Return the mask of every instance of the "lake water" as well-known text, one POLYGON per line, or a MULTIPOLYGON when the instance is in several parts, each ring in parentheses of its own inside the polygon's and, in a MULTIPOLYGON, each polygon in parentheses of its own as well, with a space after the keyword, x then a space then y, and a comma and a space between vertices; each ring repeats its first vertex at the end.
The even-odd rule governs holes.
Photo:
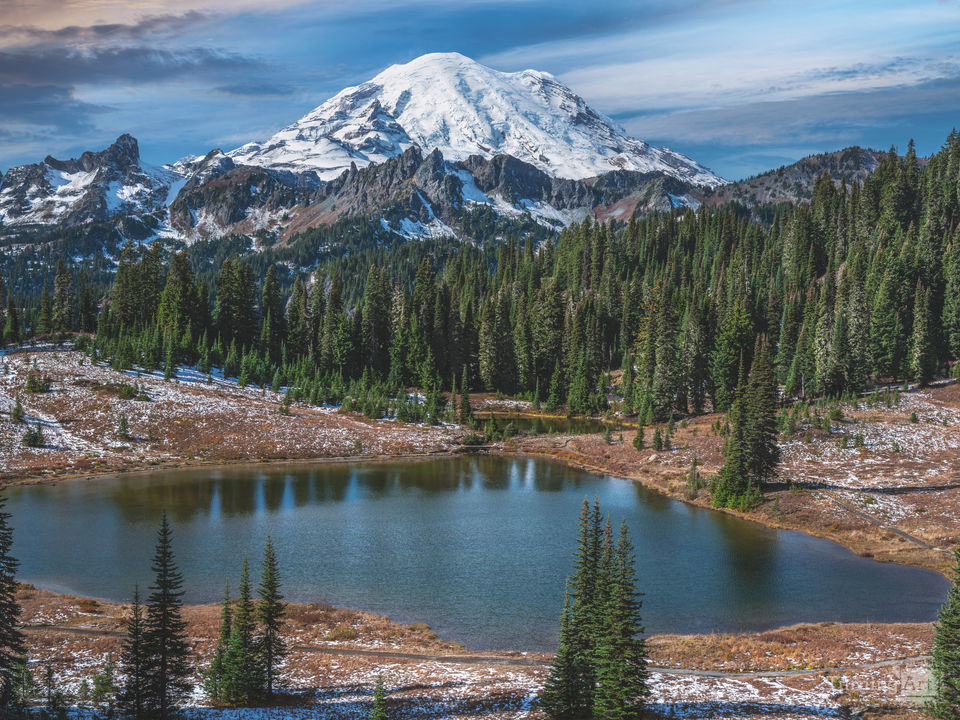
POLYGON ((287 599, 317 600, 384 613, 398 620, 427 622, 440 635, 478 649, 550 649, 555 646, 565 578, 569 573, 581 500, 596 495, 615 523, 625 517, 635 544, 648 632, 692 632, 758 630, 804 621, 931 621, 949 585, 938 573, 859 558, 837 544, 791 532, 778 531, 667 499, 626 480, 600 477, 542 460, 465 457, 401 463, 294 465, 168 471, 9 489, 8 496, 21 579, 47 588, 110 600, 130 599, 135 583, 146 588, 159 514, 166 508, 173 525, 175 552, 186 581, 187 602, 219 601, 227 576, 235 589, 242 555, 249 554, 255 580, 267 532, 276 546, 287 599))

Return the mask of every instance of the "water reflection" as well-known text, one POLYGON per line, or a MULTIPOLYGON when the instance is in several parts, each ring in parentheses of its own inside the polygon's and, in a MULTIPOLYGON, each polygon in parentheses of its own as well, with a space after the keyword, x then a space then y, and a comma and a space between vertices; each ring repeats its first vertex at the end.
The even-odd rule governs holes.
POLYGON ((738 519, 678 503, 626 481, 599 477, 541 460, 467 457, 422 462, 267 466, 213 470, 199 468, 10 490, 10 505, 24 581, 104 598, 128 599, 134 583, 149 584, 149 565, 159 512, 166 508, 174 525, 177 555, 186 579, 189 601, 217 601, 226 576, 233 581, 243 553, 259 558, 267 531, 272 534, 283 570, 285 594, 292 599, 323 599, 343 606, 368 608, 404 620, 425 621, 441 634, 474 647, 550 648, 555 642, 558 611, 573 549, 577 513, 584 498, 597 496, 614 523, 625 517, 638 550, 638 571, 645 593, 644 618, 649 631, 695 632, 758 629, 808 620, 931 620, 946 593, 947 581, 935 573, 871 562, 827 541, 772 531, 738 519))

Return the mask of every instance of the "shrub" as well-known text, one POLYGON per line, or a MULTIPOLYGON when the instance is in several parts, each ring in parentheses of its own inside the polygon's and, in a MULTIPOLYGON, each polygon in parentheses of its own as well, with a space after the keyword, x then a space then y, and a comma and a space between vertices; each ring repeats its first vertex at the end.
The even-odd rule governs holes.
POLYGON ((911 412, 909 420, 912 423, 918 423, 919 421, 918 417, 915 411, 911 412))
POLYGON ((28 429, 24 435, 22 441, 25 447, 41 448, 45 446, 45 438, 39 425, 28 429))
POLYGON ((327 640, 336 641, 344 641, 355 640, 358 636, 358 631, 350 626, 344 625, 337 625, 328 632, 326 638, 327 640))
POLYGON ((137 396, 138 392, 137 388, 130 384, 121 382, 117 386, 116 390, 117 396, 121 399, 128 400, 133 399, 137 396))
POLYGON ((51 380, 48 375, 41 376, 37 373, 31 372, 27 379, 26 386, 26 391, 33 393, 45 393, 49 391, 51 386, 51 380))
POLYGON ((130 435, 128 422, 127 418, 125 414, 121 414, 119 419, 119 423, 117 433, 118 438, 125 440, 129 440, 131 436, 130 435))
POLYGON ((469 446, 473 446, 482 445, 484 441, 483 437, 475 433, 469 433, 464 436, 463 440, 463 444, 469 446))

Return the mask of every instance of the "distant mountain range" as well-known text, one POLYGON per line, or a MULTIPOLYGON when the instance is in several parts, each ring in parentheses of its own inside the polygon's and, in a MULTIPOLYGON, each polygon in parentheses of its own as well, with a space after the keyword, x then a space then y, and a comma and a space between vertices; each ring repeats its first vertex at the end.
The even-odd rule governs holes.
POLYGON ((345 218, 362 216, 403 237, 467 236, 464 215, 484 208, 500 216, 558 228, 590 216, 623 221, 645 212, 736 201, 749 206, 807 199, 817 176, 825 170, 848 183, 860 181, 876 167, 880 153, 856 148, 806 158, 793 165, 731 184, 689 158, 633 138, 549 74, 531 70, 515 73, 498 72, 456 53, 428 54, 404 65, 394 65, 365 83, 346 89, 267 140, 249 143, 227 153, 218 149, 156 168, 141 161, 136 139, 124 134, 107 149, 62 162, 49 156, 42 162, 13 168, 0 178, 0 235, 7 245, 27 242, 38 233, 119 218, 139 220, 147 235, 189 242, 237 233, 282 241, 303 230, 345 218))

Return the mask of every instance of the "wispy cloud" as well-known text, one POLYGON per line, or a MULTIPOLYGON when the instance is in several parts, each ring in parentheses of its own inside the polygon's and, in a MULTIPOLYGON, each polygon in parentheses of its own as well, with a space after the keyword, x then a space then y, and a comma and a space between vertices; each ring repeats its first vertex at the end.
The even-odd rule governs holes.
POLYGON ((0 46, 22 45, 57 44, 82 45, 124 42, 175 35, 188 29, 194 29, 212 19, 214 15, 191 10, 179 15, 158 15, 146 16, 133 23, 105 23, 90 25, 70 25, 54 29, 50 29, 27 25, 0 25, 0 46))
POLYGON ((790 160, 790 153, 831 150, 852 143, 886 146, 911 136, 944 137, 960 111, 960 3, 955 0, 807 0, 802 4, 781 0, 606 0, 601 7, 575 0, 281 0, 266 4, 259 0, 0 0, 0 125, 8 134, 0 147, 0 163, 26 160, 35 147, 54 154, 125 131, 134 133, 155 162, 208 150, 210 141, 226 145, 264 136, 295 119, 345 86, 362 81, 389 64, 407 61, 424 52, 457 50, 502 70, 547 70, 638 137, 670 145, 728 176, 759 170, 774 159, 790 160))

